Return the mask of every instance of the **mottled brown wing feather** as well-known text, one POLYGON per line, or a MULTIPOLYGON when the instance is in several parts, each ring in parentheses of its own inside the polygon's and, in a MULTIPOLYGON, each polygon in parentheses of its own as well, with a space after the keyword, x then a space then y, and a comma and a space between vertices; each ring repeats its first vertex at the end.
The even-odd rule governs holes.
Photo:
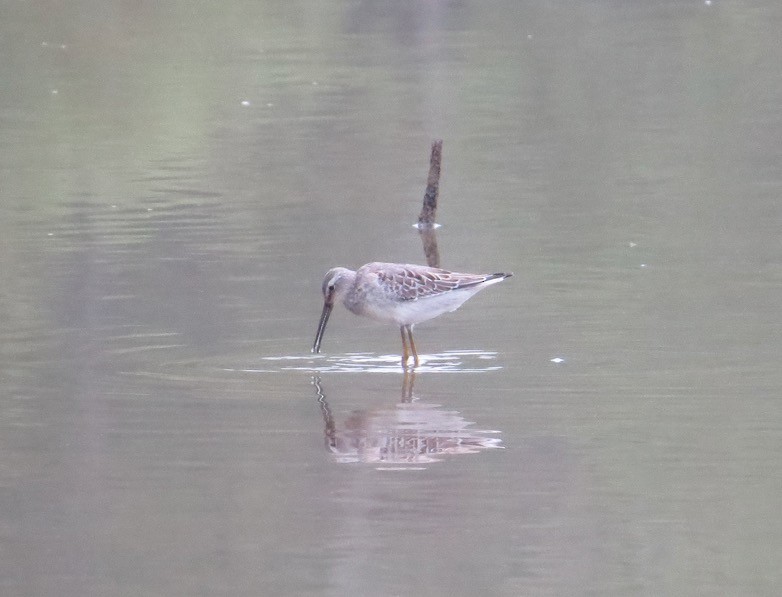
POLYGON ((456 273, 445 270, 420 266, 397 266, 391 267, 386 266, 377 272, 378 282, 388 293, 392 293, 402 300, 413 300, 442 294, 449 291, 482 283, 493 276, 456 273))

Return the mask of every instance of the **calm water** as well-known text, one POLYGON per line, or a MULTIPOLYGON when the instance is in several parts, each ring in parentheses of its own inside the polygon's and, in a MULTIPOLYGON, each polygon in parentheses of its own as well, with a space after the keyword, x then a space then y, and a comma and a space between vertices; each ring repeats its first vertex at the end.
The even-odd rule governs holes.
POLYGON ((10 596, 331 595, 778 595, 782 584, 782 370, 782 213, 782 9, 775 0, 692 2, 243 2, 216 3, 4 3, 0 29, 0 452, 0 593, 10 596), (407 379, 398 367, 399 331, 335 310, 319 356, 309 354, 321 305, 320 283, 327 268, 376 260, 423 262, 417 220, 433 138, 444 138, 439 240, 443 267, 469 271, 513 271, 516 276, 476 297, 459 311, 416 328, 423 367, 407 379))

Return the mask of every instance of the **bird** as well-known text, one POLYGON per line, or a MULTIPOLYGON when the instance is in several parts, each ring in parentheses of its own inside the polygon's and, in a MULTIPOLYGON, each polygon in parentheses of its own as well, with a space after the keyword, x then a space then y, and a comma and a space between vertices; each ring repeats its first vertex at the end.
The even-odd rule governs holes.
POLYGON ((344 267, 334 267, 326 273, 322 285, 324 303, 312 349, 312 353, 319 353, 326 326, 335 303, 341 301, 348 310, 357 315, 362 315, 378 321, 394 323, 399 326, 402 338, 402 367, 406 369, 409 358, 412 354, 414 368, 419 366, 419 359, 413 338, 413 326, 459 308, 462 304, 482 289, 510 277, 513 273, 474 274, 453 272, 438 268, 420 265, 377 262, 370 262, 354 271, 344 267))

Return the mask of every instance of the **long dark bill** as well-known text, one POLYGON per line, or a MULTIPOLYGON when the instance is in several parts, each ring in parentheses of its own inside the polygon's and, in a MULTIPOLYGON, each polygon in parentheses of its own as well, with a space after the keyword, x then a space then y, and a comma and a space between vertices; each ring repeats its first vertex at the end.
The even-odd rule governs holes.
POLYGON ((319 353, 322 339, 329 317, 333 308, 333 303, 326 300, 324 303, 323 309, 318 326, 316 337, 312 349, 312 353, 319 353))

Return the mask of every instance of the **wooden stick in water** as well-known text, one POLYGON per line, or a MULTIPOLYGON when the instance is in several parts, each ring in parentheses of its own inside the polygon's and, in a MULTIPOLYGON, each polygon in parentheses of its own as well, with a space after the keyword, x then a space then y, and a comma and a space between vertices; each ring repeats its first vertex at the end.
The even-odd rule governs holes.
POLYGON ((422 208, 418 222, 418 229, 421 236, 427 263, 430 267, 440 267, 440 259, 435 230, 435 221, 439 191, 439 183, 442 155, 442 140, 435 140, 432 145, 430 159, 430 166, 422 208))

